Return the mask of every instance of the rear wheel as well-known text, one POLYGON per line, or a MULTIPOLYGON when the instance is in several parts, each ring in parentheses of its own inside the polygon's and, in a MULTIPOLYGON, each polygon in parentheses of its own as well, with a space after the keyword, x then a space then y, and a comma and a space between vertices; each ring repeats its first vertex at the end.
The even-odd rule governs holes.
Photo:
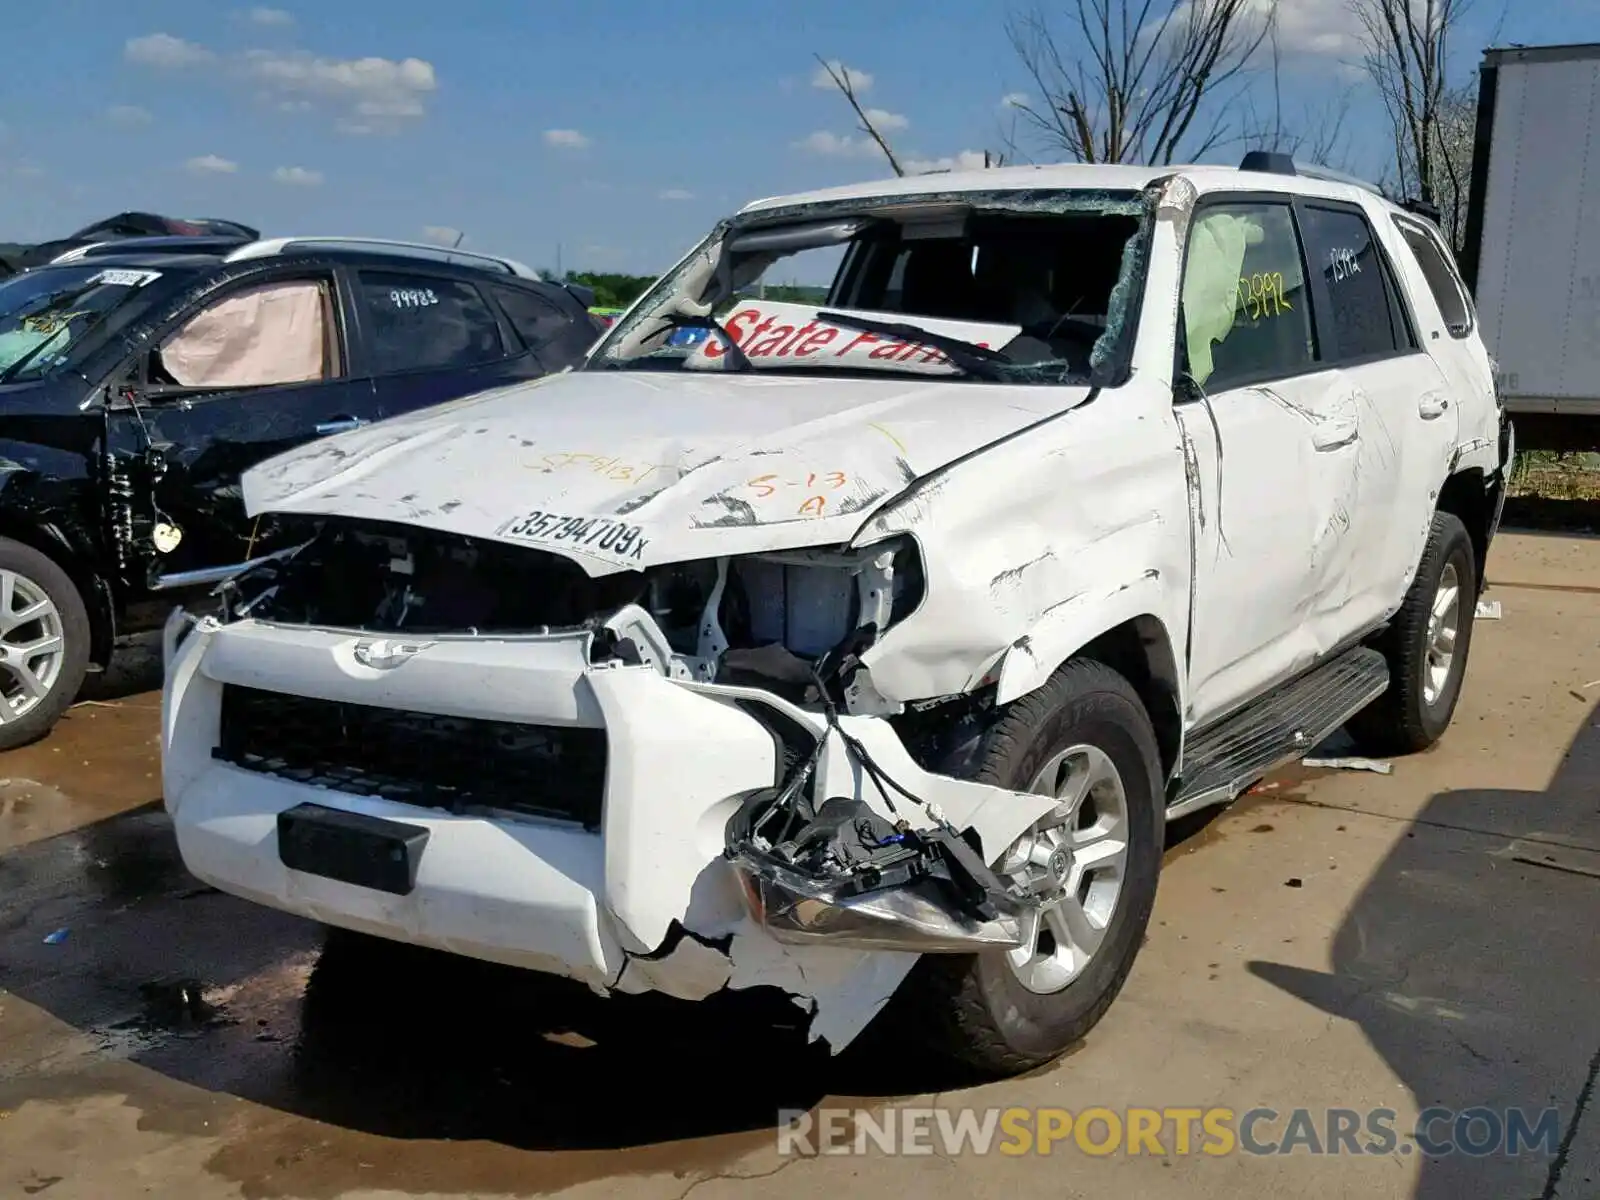
POLYGON ((1061 802, 995 859, 995 868, 1040 898, 1037 916, 1026 924, 1022 947, 967 956, 924 955, 905 983, 900 1004, 933 1051, 983 1074, 1009 1074, 1048 1063, 1084 1037, 1103 1015, 1120 991, 1138 952, 1153 906, 1159 873, 1164 819, 1160 759, 1152 724, 1138 696, 1123 677, 1098 662, 1079 660, 1064 665, 1043 688, 1013 704, 986 740, 977 780, 1004 788, 1053 795, 1061 802))
POLYGON ((89 616, 77 588, 63 570, 43 554, 23 544, 0 537, 0 751, 20 747, 48 733, 79 692, 87 668, 90 642, 89 616))
POLYGON ((1395 756, 1425 750, 1439 740, 1450 724, 1461 692, 1474 623, 1479 573, 1472 541, 1461 521, 1451 513, 1436 513, 1416 577, 1401 607, 1377 645, 1388 661, 1392 679, 1386 692, 1349 722, 1348 731, 1365 752, 1395 756))

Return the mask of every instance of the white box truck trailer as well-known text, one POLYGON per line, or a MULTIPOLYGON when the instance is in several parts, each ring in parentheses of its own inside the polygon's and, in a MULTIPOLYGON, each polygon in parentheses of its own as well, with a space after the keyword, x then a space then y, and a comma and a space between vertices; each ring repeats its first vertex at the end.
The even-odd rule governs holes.
POLYGON ((1518 443, 1524 448, 1600 450, 1600 44, 1490 49, 1482 65, 1470 196, 1461 266, 1474 296, 1484 341, 1496 361, 1502 398, 1515 419, 1518 443))

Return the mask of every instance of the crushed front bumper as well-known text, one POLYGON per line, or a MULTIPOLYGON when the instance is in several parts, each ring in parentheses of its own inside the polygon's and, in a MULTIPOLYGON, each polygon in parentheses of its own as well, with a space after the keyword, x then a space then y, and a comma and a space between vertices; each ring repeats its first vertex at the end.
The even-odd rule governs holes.
MULTIPOLYGON (((726 857, 728 822, 752 793, 781 783, 785 729, 824 735, 824 721, 766 693, 673 680, 649 666, 591 665, 588 633, 377 643, 352 632, 241 621, 227 625, 178 617, 170 627, 163 707, 164 787, 181 854, 193 875, 224 891, 331 925, 579 980, 601 993, 655 991, 694 1001, 725 989, 778 986, 814 1013, 811 1033, 840 1050, 882 1007, 921 951, 938 949, 939 911, 924 891, 876 897, 872 919, 853 931, 834 920, 823 936, 784 936, 820 932, 726 857), (518 808, 504 787, 489 807, 445 789, 421 794, 384 783, 381 761, 343 772, 295 755, 294 746, 324 737, 311 725, 253 755, 248 737, 271 733, 260 721, 242 742, 229 693, 304 699, 367 714, 368 733, 402 717, 434 713, 457 723, 484 755, 502 753, 506 729, 601 730, 605 759, 591 821, 518 808), (286 865, 279 843, 280 815, 306 804, 409 826, 426 834, 409 887, 389 891, 286 865)), ((992 859, 1053 805, 1053 801, 926 773, 916 766, 885 719, 846 716, 840 721, 893 779, 939 807, 954 827, 973 830, 992 859)), ((853 798, 884 814, 889 805, 840 747, 825 739, 816 770, 817 794, 853 798)), ((492 775, 487 760, 432 764, 424 774, 492 775)))

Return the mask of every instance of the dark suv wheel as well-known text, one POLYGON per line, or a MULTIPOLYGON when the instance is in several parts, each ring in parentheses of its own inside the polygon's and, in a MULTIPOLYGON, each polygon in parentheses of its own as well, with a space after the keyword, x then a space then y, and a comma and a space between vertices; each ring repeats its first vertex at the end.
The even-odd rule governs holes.
POLYGON ((83 600, 73 582, 58 565, 31 547, 0 537, 0 750, 14 749, 47 734, 78 693, 87 668, 90 640, 89 620, 83 600))

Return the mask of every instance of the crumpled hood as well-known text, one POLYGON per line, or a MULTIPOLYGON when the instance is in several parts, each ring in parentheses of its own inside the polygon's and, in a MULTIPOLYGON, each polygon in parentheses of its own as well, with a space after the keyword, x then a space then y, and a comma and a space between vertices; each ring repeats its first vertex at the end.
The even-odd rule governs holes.
POLYGON ((873 512, 917 479, 979 448, 1084 401, 1088 388, 1062 386, 997 386, 947 379, 783 377, 745 373, 713 377, 632 371, 579 371, 492 391, 308 444, 262 463, 243 475, 244 500, 251 517, 265 512, 334 515, 398 522, 555 551, 572 557, 592 576, 688 559, 847 542, 873 512))

